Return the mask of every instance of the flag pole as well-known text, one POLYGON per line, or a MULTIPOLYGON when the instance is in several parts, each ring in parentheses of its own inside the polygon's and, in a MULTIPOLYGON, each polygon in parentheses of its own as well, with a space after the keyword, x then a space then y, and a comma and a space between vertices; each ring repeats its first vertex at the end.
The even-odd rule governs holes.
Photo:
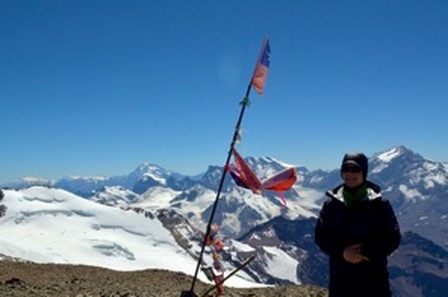
POLYGON ((219 200, 225 180, 227 174, 226 169, 229 165, 233 150, 235 145, 238 140, 242 121, 246 108, 250 103, 249 95, 252 87, 255 75, 267 43, 267 38, 263 41, 263 45, 255 67, 254 73, 247 87, 245 95, 240 102, 241 108, 238 119, 236 124, 235 129, 225 164, 222 173, 217 192, 216 197, 214 202, 209 220, 207 225, 205 234, 203 238, 201 249, 197 263, 191 286, 190 291, 182 291, 181 297, 198 297, 194 292, 194 290, 200 266, 202 262, 207 239, 211 232, 211 228, 216 211, 219 200))
POLYGON ((236 142, 237 142, 240 129, 242 121, 246 108, 250 103, 249 96, 251 88, 251 82, 247 88, 245 96, 240 103, 241 107, 240 113, 238 119, 230 147, 224 167, 222 173, 216 197, 213 206, 209 220, 207 225, 206 232, 204 236, 201 249, 197 263, 196 268, 191 287, 190 291, 190 295, 183 294, 182 297, 197 296, 193 294, 196 281, 199 270, 202 260, 207 238, 211 232, 211 228, 215 214, 226 176, 226 172, 225 168, 229 165, 233 150, 236 142))

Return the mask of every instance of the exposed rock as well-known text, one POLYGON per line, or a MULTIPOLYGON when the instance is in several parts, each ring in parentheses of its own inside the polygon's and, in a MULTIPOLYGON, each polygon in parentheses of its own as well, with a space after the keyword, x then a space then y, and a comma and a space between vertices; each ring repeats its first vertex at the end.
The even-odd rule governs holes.
MULTIPOLYGON (((0 296, 28 297, 35 296, 59 297, 64 296, 83 297, 92 296, 105 297, 148 297, 153 296, 162 297, 179 297, 182 291, 191 289, 192 277, 179 272, 172 272, 164 270, 118 271, 95 267, 79 265, 45 264, 40 264, 28 262, 19 262, 5 259, 0 261, 0 296)), ((278 286, 266 288, 249 288, 243 289, 226 287, 223 295, 232 297, 241 296, 273 297, 284 296, 309 297, 324 297, 328 296, 326 289, 313 286, 278 286)), ((195 293, 200 296, 202 292, 206 292, 212 286, 198 281, 195 285, 195 293)), ((213 296, 214 292, 207 295, 213 296)))

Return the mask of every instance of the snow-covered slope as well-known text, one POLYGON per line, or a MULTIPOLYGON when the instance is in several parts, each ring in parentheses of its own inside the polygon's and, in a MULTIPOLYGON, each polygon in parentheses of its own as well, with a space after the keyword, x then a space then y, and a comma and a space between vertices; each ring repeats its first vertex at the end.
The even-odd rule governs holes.
POLYGON ((178 246, 168 230, 156 219, 150 219, 133 212, 105 206, 81 198, 63 190, 40 187, 32 187, 21 191, 5 190, 4 204, 8 207, 5 216, 0 219, 0 252, 4 254, 38 262, 45 262, 87 264, 121 270, 130 270, 152 268, 163 268, 173 270, 184 271, 186 267, 192 267, 194 261, 178 246))
MULTIPOLYGON (((187 225, 181 222, 171 226, 176 232, 165 227, 170 222, 166 213, 152 213, 146 209, 144 214, 131 208, 127 210, 103 205, 93 201, 82 198, 64 190, 45 187, 33 187, 21 190, 3 190, 5 196, 2 202, 7 208, 4 216, 0 218, 0 254, 16 258, 42 263, 61 263, 89 265, 119 270, 163 269, 182 272, 192 275, 198 262, 192 255, 197 254, 201 245, 192 239, 188 249, 182 248, 172 234, 186 234, 187 225)), ((243 272, 226 282, 230 286, 258 286, 248 275, 241 279, 243 272)), ((200 280, 207 281, 205 275, 199 274, 200 280)), ((234 269, 231 263, 223 263, 230 269, 234 269)), ((211 261, 211 256, 205 255, 204 260, 211 261)), ((190 238, 182 238, 179 240, 187 240, 190 238)))

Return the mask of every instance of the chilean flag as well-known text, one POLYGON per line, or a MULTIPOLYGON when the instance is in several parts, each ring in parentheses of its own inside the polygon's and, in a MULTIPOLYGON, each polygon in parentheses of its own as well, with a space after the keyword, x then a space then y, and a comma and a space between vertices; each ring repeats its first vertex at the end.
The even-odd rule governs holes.
POLYGON ((270 64, 271 52, 269 43, 269 39, 265 38, 261 51, 256 64, 252 78, 251 83, 254 88, 260 95, 263 94, 263 90, 265 85, 270 64))

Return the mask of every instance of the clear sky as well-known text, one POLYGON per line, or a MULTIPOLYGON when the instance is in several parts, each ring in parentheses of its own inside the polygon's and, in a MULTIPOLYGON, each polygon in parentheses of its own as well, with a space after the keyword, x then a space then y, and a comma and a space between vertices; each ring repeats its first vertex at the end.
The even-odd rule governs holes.
POLYGON ((379 0, 373 1, 327 1, 295 0, 273 1, 192 1, 176 0, 132 1, 118 0, 16 1, 0 0, 0 94, 1 110, 0 183, 24 176, 58 178, 70 175, 94 176, 128 174, 145 161, 186 174, 196 174, 206 170, 208 165, 224 165, 240 109, 239 102, 246 91, 264 35, 270 38, 272 58, 264 97, 251 92, 251 105, 246 111, 243 121, 243 139, 238 149, 243 156, 270 156, 292 164, 306 166, 311 169, 335 169, 346 151, 362 150, 369 156, 397 145, 405 145, 426 158, 438 161, 448 161, 448 1, 379 0))

